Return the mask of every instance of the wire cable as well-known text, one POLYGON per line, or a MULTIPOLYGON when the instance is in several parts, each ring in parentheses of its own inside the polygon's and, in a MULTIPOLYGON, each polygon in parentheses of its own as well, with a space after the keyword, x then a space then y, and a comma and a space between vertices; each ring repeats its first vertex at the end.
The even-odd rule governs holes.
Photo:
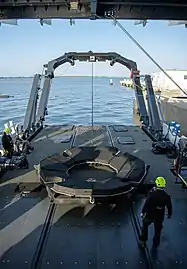
POLYGON ((92 136, 91 143, 93 147, 94 133, 94 64, 95 63, 91 62, 91 120, 92 132, 92 136))
POLYGON ((137 42, 134 38, 122 25, 119 21, 115 19, 115 17, 111 15, 111 17, 114 21, 116 26, 117 25, 131 40, 132 40, 149 59, 164 73, 178 88, 186 95, 187 95, 187 93, 173 80, 171 76, 169 76, 169 74, 158 64, 148 52, 137 42))
POLYGON ((93 62, 91 63, 92 67, 92 73, 91 77, 92 91, 92 98, 91 96, 92 102, 92 115, 91 119, 92 129, 93 131, 94 119, 94 88, 93 73, 93 62))

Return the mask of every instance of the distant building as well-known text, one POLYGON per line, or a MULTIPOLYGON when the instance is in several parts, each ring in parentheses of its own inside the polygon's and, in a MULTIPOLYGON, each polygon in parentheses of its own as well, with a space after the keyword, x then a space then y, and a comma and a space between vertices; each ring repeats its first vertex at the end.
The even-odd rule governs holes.
MULTIPOLYGON (((175 84, 161 71, 160 71, 152 74, 152 80, 153 88, 156 89, 164 90, 173 91, 179 90, 175 84)), ((178 70, 172 69, 174 70, 165 70, 168 75, 184 90, 187 91, 187 70, 178 70)))

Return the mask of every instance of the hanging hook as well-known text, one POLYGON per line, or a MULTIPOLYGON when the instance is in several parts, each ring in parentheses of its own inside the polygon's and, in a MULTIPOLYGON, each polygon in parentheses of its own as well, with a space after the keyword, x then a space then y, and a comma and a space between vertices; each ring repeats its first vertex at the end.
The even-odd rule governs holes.
POLYGON ((90 203, 93 204, 95 203, 95 199, 92 197, 90 197, 90 203))

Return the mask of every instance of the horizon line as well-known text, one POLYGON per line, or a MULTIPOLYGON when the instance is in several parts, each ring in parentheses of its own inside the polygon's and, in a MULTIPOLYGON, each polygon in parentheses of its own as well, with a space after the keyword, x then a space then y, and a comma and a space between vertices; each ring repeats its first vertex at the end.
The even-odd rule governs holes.
MULTIPOLYGON (((32 78, 35 76, 0 76, 0 79, 13 78, 32 78)), ((61 76, 58 76, 58 75, 53 78, 68 77, 92 77, 91 75, 69 75, 63 76, 65 75, 61 76)), ((93 77, 99 77, 114 78, 118 78, 127 77, 125 76, 108 76, 102 75, 104 76, 96 76, 98 75, 94 76, 93 77)))

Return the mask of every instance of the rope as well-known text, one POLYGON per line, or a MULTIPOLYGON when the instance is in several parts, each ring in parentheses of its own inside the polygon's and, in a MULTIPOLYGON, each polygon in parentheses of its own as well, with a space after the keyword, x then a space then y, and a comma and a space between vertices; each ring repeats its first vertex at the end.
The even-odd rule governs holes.
POLYGON ((186 95, 187 95, 187 93, 171 78, 173 77, 170 77, 164 69, 159 65, 145 49, 139 44, 127 30, 123 27, 121 23, 116 20, 114 16, 111 15, 111 17, 114 21, 116 25, 118 25, 119 28, 132 40, 149 59, 164 73, 178 88, 186 95))

